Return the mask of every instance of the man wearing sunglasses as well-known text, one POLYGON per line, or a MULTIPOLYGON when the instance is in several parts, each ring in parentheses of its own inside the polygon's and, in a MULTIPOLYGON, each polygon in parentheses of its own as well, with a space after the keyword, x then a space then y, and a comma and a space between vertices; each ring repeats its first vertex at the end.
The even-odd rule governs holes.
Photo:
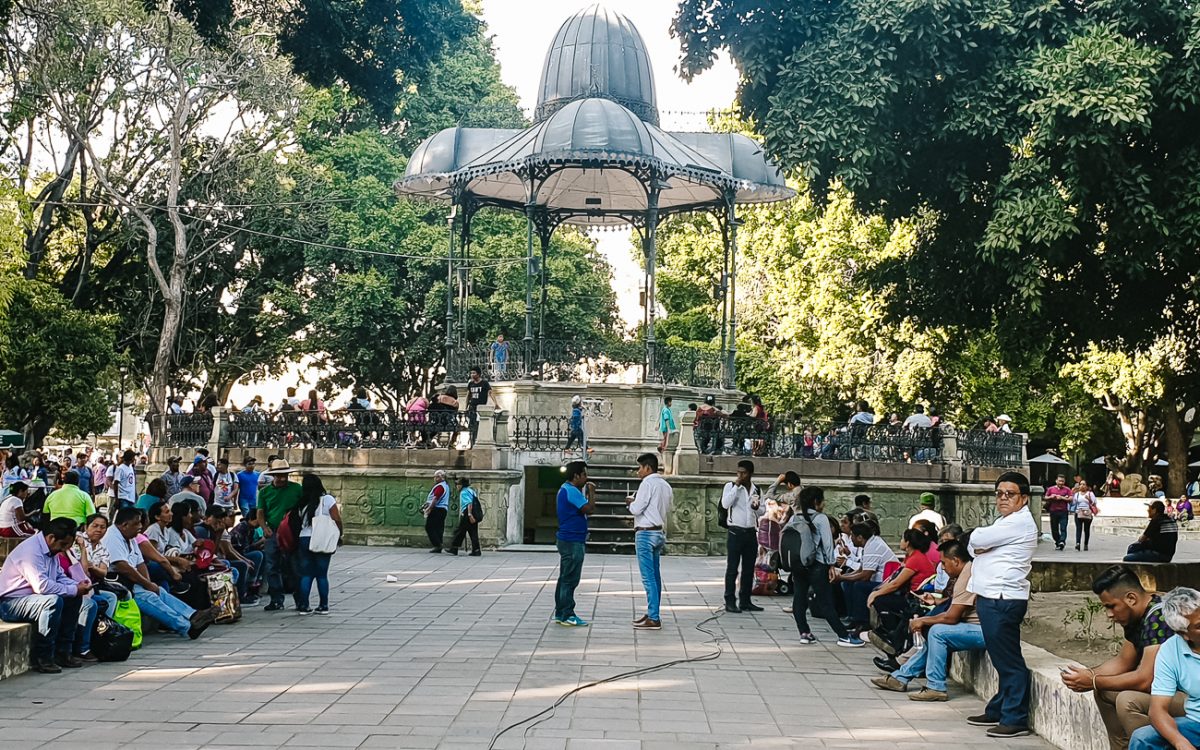
POLYGON ((1021 737, 1029 734, 1029 672, 1021 652, 1020 627, 1027 611, 1030 588, 1028 579, 1039 534, 1038 526, 1028 508, 1030 490, 1028 478, 1018 472, 1006 472, 999 477, 994 488, 998 517, 991 525, 972 530, 968 552, 975 558, 968 590, 976 596, 976 606, 987 652, 998 675, 999 689, 982 714, 968 718, 968 724, 990 727, 986 735, 997 738, 1021 737))

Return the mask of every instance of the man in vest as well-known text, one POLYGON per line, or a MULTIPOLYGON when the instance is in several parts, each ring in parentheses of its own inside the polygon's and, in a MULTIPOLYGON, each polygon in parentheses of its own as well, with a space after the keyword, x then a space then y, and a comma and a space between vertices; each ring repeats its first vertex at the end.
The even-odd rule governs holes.
POLYGON ((434 485, 428 495, 422 510, 426 517, 425 530, 432 546, 430 553, 442 553, 445 523, 448 512, 451 490, 446 478, 446 471, 438 470, 434 474, 434 485))

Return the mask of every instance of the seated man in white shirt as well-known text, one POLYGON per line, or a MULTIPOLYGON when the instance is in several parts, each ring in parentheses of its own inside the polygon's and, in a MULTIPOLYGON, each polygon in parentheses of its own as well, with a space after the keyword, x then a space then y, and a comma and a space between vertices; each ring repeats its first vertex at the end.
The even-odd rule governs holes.
POLYGON ((851 536, 854 546, 862 550, 860 558, 860 569, 848 572, 843 570, 835 576, 834 582, 842 584, 850 620, 850 632, 857 633, 869 628, 870 618, 867 600, 870 595, 883 581, 884 567, 890 563, 900 564, 898 558, 884 540, 876 534, 873 527, 869 523, 859 522, 851 526, 851 536))
POLYGON ((127 507, 119 510, 112 525, 105 534, 102 543, 109 554, 111 570, 116 572, 124 583, 130 585, 140 610, 164 626, 180 634, 195 640, 214 622, 219 612, 218 608, 196 611, 150 580, 142 554, 135 539, 141 529, 141 512, 135 508, 127 507))

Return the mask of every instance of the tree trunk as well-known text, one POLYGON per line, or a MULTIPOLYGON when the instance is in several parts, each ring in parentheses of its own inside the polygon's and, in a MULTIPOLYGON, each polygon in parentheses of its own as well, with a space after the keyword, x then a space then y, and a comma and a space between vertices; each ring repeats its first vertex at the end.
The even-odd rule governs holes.
POLYGON ((1186 482, 1186 468, 1190 436, 1185 437, 1181 417, 1174 404, 1164 404, 1163 411, 1164 439, 1169 466, 1165 480, 1165 490, 1168 496, 1177 496, 1183 493, 1186 482))
POLYGON ((149 402, 148 414, 155 417, 165 411, 169 379, 172 367, 172 357, 178 329, 182 321, 182 278, 176 283, 175 276, 183 276, 173 268, 171 274, 171 294, 164 300, 165 309, 148 390, 149 402))
POLYGON ((1145 479, 1146 475, 1143 470, 1145 458, 1145 448, 1148 442, 1148 425, 1150 421, 1149 416, 1146 411, 1127 406, 1123 406, 1115 410, 1119 423, 1125 446, 1125 457, 1115 467, 1127 474, 1134 473, 1141 474, 1145 479))

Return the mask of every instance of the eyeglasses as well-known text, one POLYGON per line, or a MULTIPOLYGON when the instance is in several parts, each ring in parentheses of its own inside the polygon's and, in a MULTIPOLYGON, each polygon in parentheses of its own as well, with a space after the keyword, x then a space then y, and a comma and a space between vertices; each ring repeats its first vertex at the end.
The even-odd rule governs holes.
POLYGON ((997 491, 995 494, 995 498, 999 500, 1007 500, 1020 498, 1022 494, 1018 491, 997 491))

